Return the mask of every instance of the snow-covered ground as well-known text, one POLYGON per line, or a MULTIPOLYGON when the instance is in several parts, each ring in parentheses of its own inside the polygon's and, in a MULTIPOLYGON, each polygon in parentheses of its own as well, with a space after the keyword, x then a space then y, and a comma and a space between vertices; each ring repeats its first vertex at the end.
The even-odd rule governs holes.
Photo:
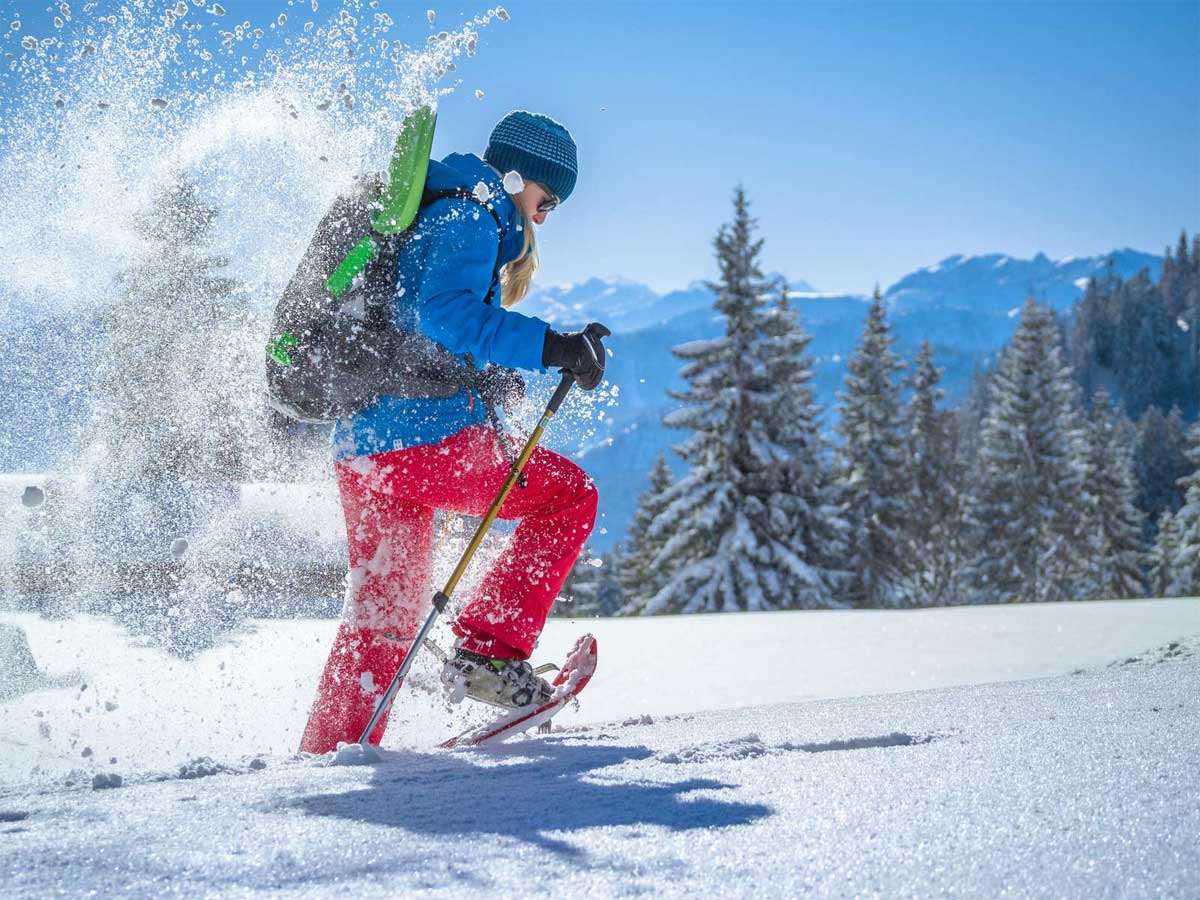
MULTIPOLYGON (((564 713, 557 731, 486 751, 445 753, 432 745, 465 722, 429 691, 430 660, 403 695, 380 763, 333 769, 291 754, 334 626, 329 622, 268 622, 190 662, 172 661, 96 619, 51 623, 17 615, 47 687, 0 704, 0 895, 33 897, 56 894, 387 896, 422 891, 445 896, 516 891, 537 896, 684 895, 1196 896, 1200 868, 1200 641, 1200 602, 1175 600, 888 612, 788 613, 588 622, 600 639, 600 667, 579 711, 564 713), (92 788, 121 775, 119 790, 92 788)), ((584 624, 555 620, 544 637, 544 658, 559 655, 584 624)))

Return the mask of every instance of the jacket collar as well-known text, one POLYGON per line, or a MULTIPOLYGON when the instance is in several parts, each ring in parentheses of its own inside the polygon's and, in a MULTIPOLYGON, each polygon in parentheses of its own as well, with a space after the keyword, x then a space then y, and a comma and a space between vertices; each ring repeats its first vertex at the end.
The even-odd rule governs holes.
POLYGON ((503 188, 503 176, 485 161, 475 154, 452 153, 442 160, 440 166, 449 171, 439 171, 439 164, 431 162, 427 186, 432 188, 461 187, 474 190, 481 181, 487 186, 490 198, 501 224, 501 238, 500 255, 501 265, 506 264, 519 256, 523 246, 524 236, 521 226, 521 217, 512 198, 503 188))

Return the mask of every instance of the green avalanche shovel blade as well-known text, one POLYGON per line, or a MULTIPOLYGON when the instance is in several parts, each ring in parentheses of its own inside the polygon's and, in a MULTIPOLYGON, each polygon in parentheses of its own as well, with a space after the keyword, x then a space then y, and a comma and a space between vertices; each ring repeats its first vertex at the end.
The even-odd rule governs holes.
MULTIPOLYGON (((437 114, 429 107, 422 107, 406 116, 395 145, 389 167, 389 181, 380 199, 381 207, 372 220, 372 233, 385 236, 401 233, 410 226, 419 208, 424 189, 437 114)), ((378 244, 369 233, 348 253, 327 279, 326 286, 332 295, 339 298, 351 287, 367 265, 379 252, 378 244)))

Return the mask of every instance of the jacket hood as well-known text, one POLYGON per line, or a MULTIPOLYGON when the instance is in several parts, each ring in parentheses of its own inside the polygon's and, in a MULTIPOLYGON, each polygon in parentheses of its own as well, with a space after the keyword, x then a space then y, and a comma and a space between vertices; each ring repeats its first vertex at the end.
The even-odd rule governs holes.
POLYGON ((439 190, 462 187, 473 191, 482 180, 489 190, 493 206, 499 217, 502 227, 500 255, 501 265, 506 264, 519 256, 523 246, 524 234, 518 226, 520 217, 512 198, 504 189, 502 176, 484 160, 475 154, 452 153, 440 161, 430 159, 426 181, 426 189, 439 190))

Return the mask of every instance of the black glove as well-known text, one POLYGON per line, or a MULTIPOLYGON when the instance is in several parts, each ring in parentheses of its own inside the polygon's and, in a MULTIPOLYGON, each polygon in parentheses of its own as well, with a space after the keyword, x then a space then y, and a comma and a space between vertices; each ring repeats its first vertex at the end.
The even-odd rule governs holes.
POLYGON ((601 339, 612 334, 604 325, 593 322, 580 332, 561 334, 548 328, 545 336, 542 357, 542 365, 549 368, 564 368, 575 376, 577 384, 584 390, 592 390, 602 381, 605 365, 605 351, 601 339))

